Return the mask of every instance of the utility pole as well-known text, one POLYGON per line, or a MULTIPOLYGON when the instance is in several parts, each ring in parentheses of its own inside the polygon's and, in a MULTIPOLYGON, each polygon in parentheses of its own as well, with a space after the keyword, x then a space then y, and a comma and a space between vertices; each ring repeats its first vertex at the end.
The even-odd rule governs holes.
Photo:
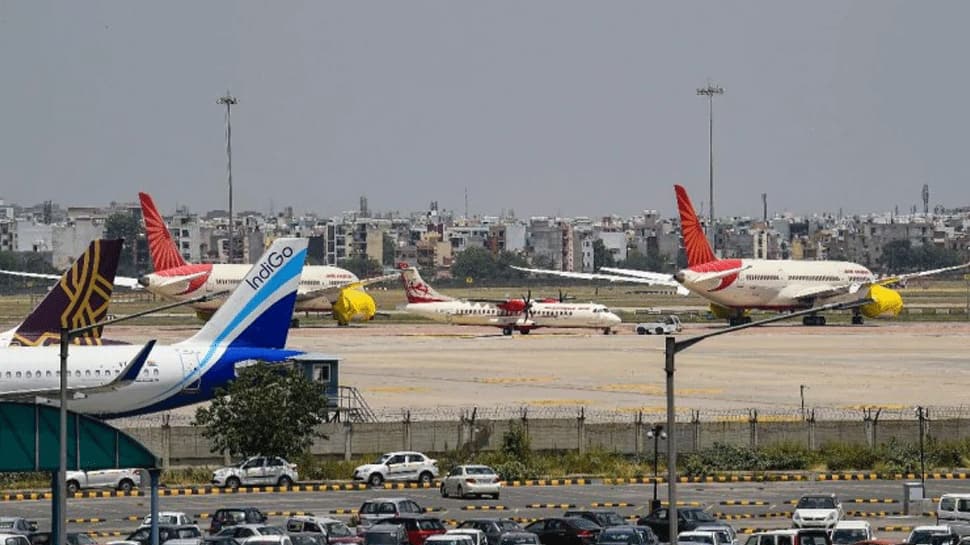
POLYGON ((713 152, 713 99, 714 95, 720 95, 724 93, 724 88, 717 86, 709 80, 706 88, 698 88, 696 92, 698 96, 707 96, 709 101, 709 208, 709 214, 708 237, 711 243, 712 250, 716 250, 715 243, 715 238, 714 191, 714 175, 713 152))
POLYGON ((231 106, 238 104, 238 100, 230 94, 228 88, 226 94, 217 100, 217 104, 225 105, 226 109, 226 140, 227 162, 228 189, 229 203, 229 228, 228 235, 229 239, 228 258, 229 263, 234 263, 234 237, 233 194, 232 171, 231 132, 231 106))

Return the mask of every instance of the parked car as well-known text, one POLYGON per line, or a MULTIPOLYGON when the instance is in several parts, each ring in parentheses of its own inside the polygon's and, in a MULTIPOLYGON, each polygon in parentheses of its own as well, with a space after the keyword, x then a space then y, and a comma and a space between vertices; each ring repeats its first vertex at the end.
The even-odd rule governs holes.
POLYGON ((831 541, 828 533, 825 529, 782 529, 752 534, 746 541, 744 545, 831 545, 831 541))
MULTIPOLYGON (((287 532, 293 545, 327 545, 327 538, 326 534, 315 532, 287 532)), ((363 539, 358 537, 362 543, 363 539)))
POLYGON ((423 514, 423 510, 415 501, 405 497, 388 497, 386 498, 375 498, 365 501, 358 510, 357 518, 361 525, 365 526, 376 523, 385 519, 403 515, 418 515, 423 514))
POLYGON ((225 536, 213 536, 209 535, 211 536, 204 537, 200 543, 200 545, 242 545, 239 541, 231 537, 225 536))
POLYGON ((835 494, 808 494, 802 496, 797 503, 792 516, 792 521, 795 528, 832 528, 842 519, 844 514, 842 506, 835 494))
POLYGON ((269 535, 253 536, 244 540, 245 545, 293 545, 290 536, 283 534, 277 535, 269 535))
POLYGON ((264 524, 238 524, 236 525, 223 528, 217 535, 231 537, 244 544, 248 543, 249 538, 264 536, 278 536, 285 535, 285 531, 281 527, 264 524))
POLYGON ((948 493, 941 496, 937 507, 936 515, 938 523, 945 521, 970 521, 970 494, 963 493, 959 494, 948 493))
POLYGON ((651 334, 664 335, 671 335, 682 331, 682 325, 678 316, 674 315, 669 315, 658 318, 656 321, 639 323, 635 326, 635 332, 639 335, 647 335, 651 334))
POLYGON ((730 540, 726 539, 726 534, 714 531, 708 531, 690 530, 692 531, 679 532, 677 540, 678 543, 694 543, 708 545, 730 545, 730 540))
MULTIPOLYGON (((327 517, 305 516, 290 517, 286 523, 285 528, 288 534, 303 533, 323 534, 325 545, 342 544, 358 544, 363 542, 362 538, 358 536, 345 524, 339 520, 327 517)), ((298 545, 294 539, 294 545, 298 545)))
MULTIPOLYGON (((187 514, 183 512, 165 511, 159 511, 159 525, 192 525, 197 523, 197 521, 190 519, 187 514)), ((145 516, 140 526, 151 526, 152 517, 150 514, 145 516)))
POLYGON ((474 545, 471 537, 467 535, 455 534, 449 534, 441 534, 429 536, 425 542, 428 545, 474 545))
POLYGON ((216 511, 211 518, 209 532, 214 535, 221 531, 223 528, 240 524, 253 524, 266 523, 267 517, 258 508, 252 507, 243 507, 239 508, 221 508, 216 511))
POLYGON ((403 515, 380 521, 385 524, 398 524, 403 526, 407 534, 410 545, 423 545, 426 539, 431 536, 445 533, 446 529, 441 520, 435 517, 419 515, 403 515))
POLYGON ((581 517, 589 520, 604 528, 615 526, 629 526, 628 522, 618 515, 615 511, 602 509, 587 509, 585 510, 575 509, 565 511, 563 517, 581 517))
MULTIPOLYGON (((628 525, 618 525, 605 528, 601 531, 596 541, 597 545, 655 545, 656 541, 647 541, 649 538, 645 532, 638 531, 636 527, 628 525)), ((653 532, 650 532, 651 537, 653 532)))
POLYGON ((939 545, 946 542, 956 536, 958 542, 959 537, 954 534, 949 526, 943 525, 928 525, 926 526, 917 526, 911 531, 905 542, 910 545, 939 545))
POLYGON ((421 453, 415 452, 392 452, 382 455, 375 463, 358 466, 354 471, 353 476, 354 481, 364 481, 373 486, 379 486, 386 481, 414 481, 429 485, 439 474, 436 460, 432 459, 421 453))
POLYGON ((645 545, 659 545, 659 540, 656 535, 649 527, 645 526, 632 526, 636 531, 641 534, 641 536, 645 545))
POLYGON ((460 528, 460 529, 447 530, 446 535, 462 535, 469 536, 472 541, 472 545, 487 545, 487 537, 483 531, 472 528, 460 528))
POLYGON ((0 533, 0 542, 3 545, 30 545, 30 542, 26 536, 18 534, 4 533, 0 533))
POLYGON ((36 521, 30 521, 23 517, 0 517, 0 533, 7 534, 23 535, 28 536, 37 530, 37 526, 36 521))
POLYGON ((501 535, 499 545, 540 545, 540 543, 537 535, 530 532, 520 531, 522 532, 514 531, 510 532, 507 532, 501 535))
POLYGON ((394 524, 387 524, 379 523, 369 527, 363 535, 364 545, 409 545, 408 536, 403 526, 394 524))
MULTIPOLYGON (((197 540, 201 542, 202 534, 198 527, 193 525, 185 526, 178 526, 158 525, 159 537, 159 543, 164 543, 173 540, 197 540)), ((126 544, 151 545, 151 527, 140 527, 122 541, 110 542, 107 545, 126 544)))
POLYGON ((874 538, 871 525, 868 521, 858 520, 841 521, 836 524, 830 536, 833 545, 850 545, 862 541, 867 541, 874 538))
POLYGON ((720 541, 724 543, 737 544, 737 534, 733 527, 726 523, 718 525, 699 525, 693 530, 698 531, 710 531, 720 533, 720 541))
POLYGON ((520 524, 512 519, 504 518, 479 518, 463 520, 458 526, 459 529, 472 528, 482 530, 486 535, 489 545, 500 545, 504 535, 510 532, 520 533, 521 534, 524 530, 520 524))
POLYGON ((543 545, 589 545, 595 542, 601 530, 600 526, 590 520, 580 517, 563 517, 561 518, 547 518, 532 523, 526 526, 525 530, 536 534, 543 545))
POLYGON ((482 465, 459 465, 452 469, 442 481, 440 488, 441 497, 455 496, 461 498, 468 496, 489 496, 499 500, 501 489, 501 480, 492 468, 482 465))
MULTIPOLYGON (((694 530, 699 526, 728 526, 725 522, 718 520, 701 508, 677 508, 678 529, 682 531, 694 530)), ((669 542, 669 511, 666 507, 655 510, 647 516, 639 518, 636 524, 650 527, 661 542, 669 542)))
MULTIPOLYGON (((67 541, 68 545, 97 545, 96 541, 85 533, 79 532, 69 532, 67 535, 67 541)), ((51 545, 52 532, 34 532, 29 537, 30 545, 51 545)))
POLYGON ((214 471, 211 481, 213 485, 222 487, 235 488, 241 486, 264 485, 274 485, 284 487, 290 486, 298 480, 297 466, 279 457, 254 456, 247 459, 234 466, 224 467, 214 471))
POLYGON ((109 488, 125 492, 129 492, 141 484, 140 470, 134 469, 111 469, 109 470, 83 471, 67 471, 66 476, 66 487, 68 495, 72 495, 80 490, 92 488, 109 488))

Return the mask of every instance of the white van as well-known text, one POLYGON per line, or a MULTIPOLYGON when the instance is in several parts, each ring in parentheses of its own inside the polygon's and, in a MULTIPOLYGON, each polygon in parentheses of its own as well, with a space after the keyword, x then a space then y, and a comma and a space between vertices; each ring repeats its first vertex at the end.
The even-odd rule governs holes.
POLYGON ((970 522, 970 494, 960 493, 962 494, 949 493, 941 496, 937 509, 937 522, 946 521, 966 521, 970 522))
POLYGON ((861 541, 868 541, 874 538, 871 526, 868 521, 854 520, 850 521, 841 521, 836 524, 831 535, 831 540, 833 545, 849 545, 861 541))

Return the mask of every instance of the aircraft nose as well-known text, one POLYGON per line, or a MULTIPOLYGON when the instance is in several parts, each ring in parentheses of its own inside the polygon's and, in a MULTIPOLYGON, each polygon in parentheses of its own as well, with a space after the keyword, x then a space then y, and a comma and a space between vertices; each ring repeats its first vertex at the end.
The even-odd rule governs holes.
POLYGON ((138 284, 144 287, 148 287, 150 284, 150 279, 148 275, 143 275, 137 279, 138 284))
POLYGON ((686 276, 683 270, 680 270, 673 275, 674 278, 677 282, 682 283, 685 281, 686 276))

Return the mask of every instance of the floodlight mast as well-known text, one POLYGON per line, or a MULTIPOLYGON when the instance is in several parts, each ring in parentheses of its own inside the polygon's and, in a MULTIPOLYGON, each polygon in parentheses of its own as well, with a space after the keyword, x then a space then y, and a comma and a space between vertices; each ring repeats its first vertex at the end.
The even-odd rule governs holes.
POLYGON ((233 220, 233 189, 232 166, 231 137, 231 106, 238 104, 238 100, 227 90, 226 94, 217 100, 217 104, 226 105, 226 141, 227 163, 229 218, 229 230, 228 235, 229 239, 228 258, 228 263, 235 263, 234 258, 234 234, 235 230, 233 220))
POLYGON ((707 86, 696 90, 697 96, 707 96, 709 103, 709 209, 709 213, 708 236, 713 250, 715 249, 715 239, 714 184, 713 141, 713 99, 714 95, 720 95, 724 94, 724 88, 717 86, 709 80, 707 86))

